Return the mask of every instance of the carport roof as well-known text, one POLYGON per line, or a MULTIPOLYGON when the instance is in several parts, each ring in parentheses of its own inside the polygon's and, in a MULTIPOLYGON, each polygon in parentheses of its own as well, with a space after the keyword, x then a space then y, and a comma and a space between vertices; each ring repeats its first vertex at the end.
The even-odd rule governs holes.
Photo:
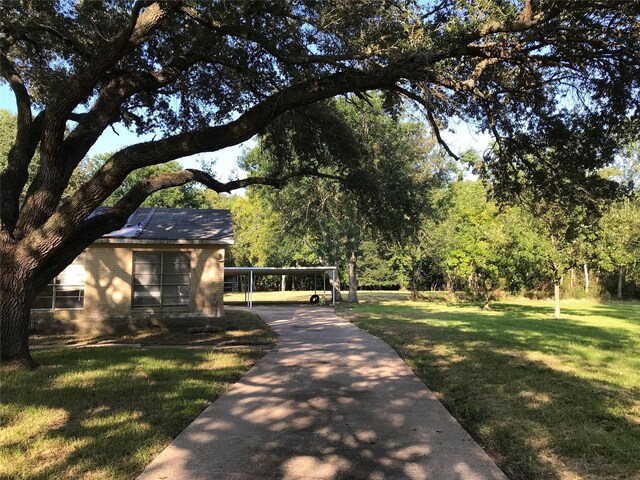
POLYGON ((224 270, 225 276, 242 275, 247 275, 252 272, 255 275, 299 275, 319 273, 326 273, 336 271, 338 267, 332 266, 316 266, 312 267, 225 267, 224 270))

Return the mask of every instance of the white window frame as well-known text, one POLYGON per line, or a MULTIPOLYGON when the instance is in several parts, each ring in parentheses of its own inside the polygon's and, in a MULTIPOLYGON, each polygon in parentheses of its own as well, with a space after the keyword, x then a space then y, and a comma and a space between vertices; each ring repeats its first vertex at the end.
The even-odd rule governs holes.
MULTIPOLYGON (((62 284, 58 283, 59 278, 64 272, 62 272, 48 283, 46 288, 52 288, 52 293, 51 297, 45 296, 43 297, 52 299, 49 307, 35 307, 30 310, 37 311, 46 311, 69 310, 84 310, 85 306, 85 292, 86 278, 85 255, 83 251, 67 268, 68 268, 74 265, 81 265, 83 271, 81 284, 62 284), (62 288, 60 287, 73 287, 81 291, 82 305, 81 307, 56 307, 57 290, 62 288)), ((36 297, 42 297, 42 295, 38 295, 36 297)))

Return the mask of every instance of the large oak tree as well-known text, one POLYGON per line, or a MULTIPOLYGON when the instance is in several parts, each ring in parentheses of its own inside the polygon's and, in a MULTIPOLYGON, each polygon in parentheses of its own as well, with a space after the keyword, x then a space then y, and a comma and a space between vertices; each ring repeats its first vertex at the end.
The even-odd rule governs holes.
MULTIPOLYGON (((563 121, 558 111, 569 104, 586 114, 595 114, 606 132, 637 110, 640 55, 639 2, 624 0, 436 0, 421 2, 406 0, 193 1, 143 1, 109 0, 90 2, 4 0, 0 6, 0 73, 15 95, 18 116, 17 135, 0 178, 1 360, 31 364, 27 332, 31 303, 35 295, 78 254, 100 236, 123 225, 130 214, 153 192, 195 180, 220 193, 257 183, 280 185, 291 175, 314 174, 313 167, 266 178, 254 177, 223 182, 196 168, 161 175, 138 182, 112 207, 90 216, 133 170, 203 152, 211 152, 246 141, 283 113, 337 95, 380 89, 418 103, 437 137, 447 118, 455 114, 491 132, 500 146, 489 162, 498 180, 508 179, 514 162, 519 173, 530 169, 532 155, 511 155, 517 142, 547 134, 549 122, 563 121), (120 122, 139 132, 157 131, 157 138, 121 149, 104 162, 101 168, 69 197, 62 197, 71 175, 104 130, 120 122), (29 182, 29 165, 39 152, 36 176, 29 182)), ((545 183, 561 182, 561 175, 552 175, 545 183)), ((536 176, 545 169, 535 165, 536 176)))

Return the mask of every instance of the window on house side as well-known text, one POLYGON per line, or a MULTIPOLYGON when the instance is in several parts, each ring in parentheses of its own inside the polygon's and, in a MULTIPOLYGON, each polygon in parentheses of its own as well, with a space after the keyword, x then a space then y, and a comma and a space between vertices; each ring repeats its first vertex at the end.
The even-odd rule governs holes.
POLYGON ((35 299, 32 308, 35 310, 70 309, 84 309, 85 267, 84 254, 81 254, 56 277, 55 277, 35 299))
POLYGON ((134 279, 133 294, 133 307, 161 307, 188 306, 190 297, 190 255, 186 252, 134 252, 133 275, 134 279))

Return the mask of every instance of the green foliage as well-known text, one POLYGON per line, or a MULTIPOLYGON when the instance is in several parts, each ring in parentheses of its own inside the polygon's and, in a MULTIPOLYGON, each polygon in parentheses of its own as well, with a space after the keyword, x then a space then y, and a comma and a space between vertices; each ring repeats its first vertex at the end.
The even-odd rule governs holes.
MULTIPOLYGON (((335 183, 336 187, 324 187, 324 192, 298 192, 300 198, 305 199, 315 195, 316 204, 325 203, 324 198, 343 191, 339 200, 346 215, 360 225, 368 224, 379 234, 392 233, 399 234, 424 208, 424 192, 448 174, 449 166, 443 157, 434 154, 434 143, 422 124, 403 116, 394 118, 384 113, 382 98, 375 95, 363 100, 354 97, 346 100, 325 102, 287 113, 269 126, 258 149, 246 157, 242 164, 244 168, 254 173, 267 176, 275 172, 294 175, 300 172, 325 176, 324 180, 335 183), (356 209, 359 219, 355 219, 356 209)), ((292 189, 305 188, 302 183, 292 189)), ((292 196, 286 192, 281 196, 292 196)))
MULTIPOLYGON (((13 146, 15 140, 17 129, 17 116, 6 110, 0 110, 0 174, 6 167, 9 152, 13 146)), ((92 172, 89 166, 91 162, 82 162, 74 171, 61 198, 69 198, 74 191, 90 178, 92 172)), ((33 160, 28 167, 29 181, 33 180, 39 168, 40 158, 38 151, 35 152, 33 160)), ((21 201, 24 200, 26 192, 22 192, 21 201)))
POLYGON ((361 258, 358 265, 359 269, 358 280, 359 287, 370 288, 397 288, 398 286, 407 287, 408 283, 402 272, 399 268, 393 257, 393 251, 379 242, 368 239, 362 242, 360 246, 360 252, 361 258))
POLYGON ((640 196, 623 200, 612 205, 600 221, 600 241, 598 253, 599 266, 607 271, 611 271, 621 266, 634 265, 640 260, 640 196))
POLYGON ((329 180, 301 179, 278 191, 267 189, 250 189, 246 197, 228 197, 236 226, 236 244, 232 249, 232 261, 239 265, 305 265, 327 263, 340 265, 344 279, 350 248, 358 248, 359 285, 364 288, 380 288, 400 286, 414 291, 440 289, 468 292, 487 301, 496 290, 503 290, 513 294, 547 298, 552 292, 553 281, 564 277, 562 288, 566 296, 579 298, 585 295, 583 269, 585 263, 592 273, 590 296, 603 287, 615 296, 618 269, 625 265, 625 293, 634 296, 640 280, 640 201, 637 197, 614 204, 598 224, 593 225, 580 205, 573 209, 557 210, 542 202, 533 211, 522 205, 499 205, 489 198, 487 190, 480 181, 460 181, 428 192, 429 203, 416 222, 412 222, 405 235, 397 234, 394 241, 383 241, 352 219, 359 219, 355 203, 349 203, 351 195, 329 180))
POLYGON ((317 264, 318 260, 314 253, 308 249, 295 237, 282 235, 282 226, 286 219, 274 209, 271 204, 258 189, 250 189, 245 196, 234 195, 226 198, 227 207, 231 210, 234 224, 235 243, 230 250, 229 265, 242 266, 283 266, 313 264, 317 264))
MULTIPOLYGON (((141 206, 146 207, 189 208, 212 208, 210 202, 205 195, 205 189, 195 184, 189 183, 181 186, 161 190, 147 197, 141 206)), ((181 164, 175 160, 162 164, 151 166, 136 170, 129 174, 124 181, 107 199, 104 203, 105 206, 112 206, 125 195, 134 185, 156 176, 183 170, 181 164)), ((85 169, 94 172, 113 154, 106 153, 95 156, 86 163, 85 169)))
MULTIPOLYGON (((305 171, 317 174, 322 178, 295 178, 278 190, 254 189, 266 200, 281 222, 279 237, 291 239, 292 250, 313 253, 299 257, 281 257, 280 262, 317 262, 341 266, 343 271, 352 253, 359 254, 364 241, 381 242, 404 235, 425 209, 427 192, 446 178, 449 166, 443 157, 434 153, 434 144, 422 125, 403 116, 393 117, 384 113, 382 97, 373 96, 365 100, 355 98, 326 102, 287 114, 271 124, 258 147, 245 156, 242 166, 256 175, 269 175, 273 170, 292 174, 305 171)), ((394 275, 375 275, 364 282, 381 281, 377 285, 398 284, 394 275)))
POLYGON ((535 291, 548 291, 551 274, 551 270, 548 262, 549 250, 551 246, 547 240, 536 227, 534 218, 526 209, 519 207, 504 207, 499 218, 503 225, 505 239, 501 244, 496 246, 501 271, 507 291, 517 294, 535 291))
MULTIPOLYGON (((191 183, 181 186, 159 191, 147 198, 141 206, 148 207, 197 208, 210 208, 211 202, 207 200, 204 189, 191 183)), ((112 206, 129 191, 132 186, 140 182, 160 174, 181 171, 182 167, 176 160, 166 163, 136 170, 130 174, 118 189, 114 191, 103 204, 107 206, 112 206)), ((104 153, 82 162, 74 172, 65 191, 64 198, 68 197, 94 174, 112 154, 104 153)), ((0 171, 4 170, 9 152, 13 144, 16 133, 16 116, 6 110, 0 110, 0 171)), ((37 156, 36 160, 30 164, 30 177, 35 176, 38 167, 37 156)))
MULTIPOLYGON (((567 217, 599 215, 605 203, 620 197, 625 192, 618 183, 601 175, 600 171, 614 162, 623 145, 629 129, 634 128, 633 124, 623 122, 615 128, 607 124, 605 117, 597 115, 582 116, 578 113, 562 111, 532 126, 530 131, 519 134, 504 143, 496 143, 483 159, 475 163, 475 171, 491 185, 494 196, 504 203, 522 202, 532 207, 545 203, 536 214, 546 211, 563 210, 562 217, 567 217), (581 205, 584 214, 569 211, 577 205, 581 205)), ((550 229, 572 229, 566 225, 549 225, 550 229)))
POLYGON ((447 240, 447 255, 445 267, 449 277, 458 282, 467 280, 472 290, 484 289, 491 285, 495 289, 499 277, 498 266, 498 258, 496 248, 503 240, 500 223, 493 221, 498 213, 497 205, 487 201, 486 193, 482 185, 477 182, 460 182, 453 185, 452 200, 446 222, 451 222, 450 228, 456 233, 447 240))
POLYGON ((622 294, 625 295, 635 290, 636 295, 640 294, 640 195, 636 195, 632 198, 626 199, 612 204, 608 211, 603 215, 599 225, 599 240, 596 244, 595 252, 598 266, 613 278, 608 282, 609 290, 612 294, 618 293, 616 283, 618 275, 622 275, 628 286, 623 288, 622 294))
POLYGON ((0 173, 6 168, 8 155, 15 139, 16 127, 16 122, 15 115, 11 114, 8 110, 0 109, 0 173))

